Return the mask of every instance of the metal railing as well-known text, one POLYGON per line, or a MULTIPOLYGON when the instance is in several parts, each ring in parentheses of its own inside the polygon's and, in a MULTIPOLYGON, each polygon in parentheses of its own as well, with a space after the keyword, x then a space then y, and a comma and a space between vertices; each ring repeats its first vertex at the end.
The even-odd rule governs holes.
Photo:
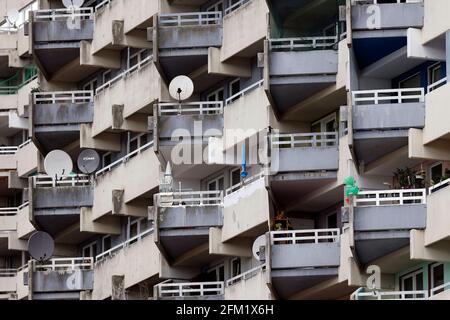
POLYGON ((17 147, 19 148, 17 149, 21 149, 24 148, 29 145, 32 141, 32 139, 30 139, 26 141, 17 147))
POLYGON ((193 115, 216 114, 223 114, 223 101, 203 101, 199 102, 193 102, 171 103, 158 103, 158 112, 159 116, 167 115, 168 116, 185 114, 186 115, 193 115))
POLYGON ((223 191, 197 191, 175 192, 158 193, 158 207, 168 207, 191 206, 215 206, 222 205, 223 201, 223 191))
POLYGON ((351 296, 351 300, 362 300, 366 299, 373 300, 424 300, 428 299, 428 290, 404 291, 372 291, 368 292, 362 291, 362 287, 355 292, 351 296))
POLYGON ((0 209, 0 216, 14 216, 18 213, 19 209, 18 207, 3 207, 1 208, 0 209))
POLYGON ((445 291, 446 291, 450 289, 450 282, 448 282, 433 288, 430 291, 430 297, 434 296, 445 291))
POLYGON ((355 105, 366 104, 373 104, 377 105, 381 103, 388 104, 395 104, 417 102, 425 102, 425 92, 424 88, 407 88, 403 89, 392 89, 372 90, 352 91, 352 97, 355 105))
MULTIPOLYGON (((380 0, 352 0, 352 5, 365 4, 380 4, 378 1, 380 0)), ((410 1, 406 1, 406 4, 411 3, 420 3, 424 1, 422 0, 408 0, 410 1)), ((392 0, 393 2, 391 3, 404 4, 405 4, 405 0, 392 0)), ((385 4, 386 3, 385 0, 383 1, 385 2, 381 2, 381 4, 385 4)))
POLYGON ((148 65, 151 60, 152 62, 153 56, 154 55, 150 55, 135 65, 126 70, 109 81, 97 88, 95 92, 95 95, 97 95, 105 89, 110 87, 120 80, 129 76, 135 72, 143 68, 148 65))
POLYGON ((96 12, 110 4, 112 0, 106 0, 102 1, 102 2, 98 4, 94 7, 95 11, 96 12))
POLYGON ((88 175, 80 174, 78 175, 62 176, 57 178, 45 175, 38 175, 32 177, 33 181, 33 187, 37 188, 40 187, 46 187, 69 186, 73 186, 71 187, 80 186, 85 186, 90 185, 91 181, 88 175))
POLYGON ((0 86, 0 95, 8 95, 17 94, 20 89, 36 79, 37 79, 37 75, 34 75, 27 80, 20 84, 15 86, 0 86))
POLYGON ((222 24, 222 11, 215 11, 213 12, 197 12, 181 13, 159 14, 159 25, 162 27, 181 27, 185 26, 220 25, 222 24))
POLYGON ((269 39, 269 46, 271 51, 292 51, 305 50, 328 49, 332 49, 339 41, 338 35, 334 36, 327 36, 307 37, 285 38, 269 39))
POLYGON ((163 283, 156 285, 157 294, 159 298, 172 297, 206 296, 211 295, 224 295, 224 282, 218 281, 220 282, 203 282, 181 283, 163 283))
POLYGON ((338 145, 338 132, 322 132, 318 133, 305 133, 283 134, 271 134, 271 142, 273 147, 282 148, 315 148, 319 147, 336 146, 338 145))
POLYGON ((39 92, 33 94, 33 100, 35 104, 46 104, 67 103, 71 103, 75 104, 82 103, 88 103, 93 101, 94 92, 91 90, 84 90, 80 91, 73 91, 51 92, 39 92))
POLYGON ((226 105, 227 105, 244 96, 249 92, 263 85, 264 83, 264 79, 262 79, 244 89, 230 97, 226 99, 225 104, 226 105))
POLYGON ((5 269, 0 269, 0 277, 15 277, 17 274, 18 270, 16 269, 7 268, 5 269))
POLYGON ((41 264, 35 263, 34 266, 34 271, 49 271, 72 270, 92 270, 94 266, 94 258, 90 257, 78 257, 76 258, 54 258, 46 262, 41 264))
POLYGON ((249 270, 234 277, 229 279, 226 281, 226 285, 227 287, 237 283, 243 280, 245 280, 249 279, 253 277, 260 272, 261 272, 266 269, 266 264, 262 264, 262 265, 256 267, 249 270))
POLYGON ((339 242, 340 236, 340 229, 336 228, 332 229, 315 229, 305 230, 271 231, 270 236, 271 245, 299 244, 308 243, 313 243, 317 244, 323 242, 339 242))
POLYGON ((117 252, 123 249, 140 240, 148 235, 152 234, 154 230, 155 229, 151 228, 141 233, 136 236, 129 239, 120 244, 115 246, 108 250, 103 252, 95 257, 95 259, 96 263, 101 261, 105 258, 107 257, 111 257, 117 252))
POLYGON ((354 201, 354 205, 357 207, 370 206, 390 206, 394 205, 417 204, 426 204, 426 189, 402 189, 398 190, 385 190, 367 191, 363 191, 359 192, 354 201))
POLYGON ((4 147, 0 147, 0 155, 12 155, 16 154, 19 148, 16 146, 6 146, 4 147))
POLYGON ((124 163, 125 163, 133 157, 148 149, 152 147, 154 142, 150 140, 150 142, 141 147, 134 151, 128 154, 116 161, 96 172, 95 175, 96 178, 110 171, 114 168, 124 163))
POLYGON ((431 84, 427 87, 427 93, 429 93, 439 88, 440 87, 444 86, 447 82, 447 77, 444 78, 439 80, 431 84))
POLYGON ((242 6, 252 0, 240 0, 232 4, 225 9, 225 15, 227 15, 233 12, 242 6))
POLYGON ((21 205, 18 207, 18 211, 19 211, 28 206, 29 206, 29 202, 27 202, 29 201, 25 202, 21 205))
POLYGON ((232 186, 225 191, 225 195, 229 195, 239 190, 243 187, 261 179, 264 178, 264 172, 261 172, 261 173, 254 175, 243 180, 239 183, 232 186))
POLYGON ((38 10, 34 11, 34 17, 35 21, 53 21, 65 19, 69 18, 76 19, 74 18, 87 19, 92 19, 93 15, 93 7, 81 7, 79 8, 73 7, 71 8, 64 8, 52 9, 38 10))
POLYGON ((430 194, 435 192, 450 185, 450 178, 449 178, 434 185, 429 188, 429 192, 430 194))

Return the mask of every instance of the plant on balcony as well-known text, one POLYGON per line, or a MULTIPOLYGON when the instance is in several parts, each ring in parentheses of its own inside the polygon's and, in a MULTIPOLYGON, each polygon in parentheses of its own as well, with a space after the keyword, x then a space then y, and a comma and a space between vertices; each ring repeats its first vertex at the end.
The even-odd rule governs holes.
POLYGON ((424 180, 419 178, 421 176, 416 174, 417 173, 413 171, 409 168, 397 168, 397 170, 393 173, 394 175, 394 184, 395 188, 402 189, 415 189, 424 188, 424 180))

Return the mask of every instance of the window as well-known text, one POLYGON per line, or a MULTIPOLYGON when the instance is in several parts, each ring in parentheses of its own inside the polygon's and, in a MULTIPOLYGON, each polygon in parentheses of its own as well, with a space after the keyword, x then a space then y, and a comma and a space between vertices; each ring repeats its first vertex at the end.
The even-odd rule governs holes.
POLYGON ((82 88, 82 89, 87 91, 92 90, 90 91, 95 91, 98 86, 98 82, 96 78, 95 78, 91 80, 85 84, 82 88))
MULTIPOLYGON (((430 266, 430 281, 431 281, 430 285, 430 289, 433 289, 443 285, 444 283, 444 265, 441 263, 435 263, 430 266)), ((435 291, 434 294, 437 294, 445 290, 442 288, 440 289, 435 291)))
POLYGON ((399 81, 399 88, 417 88, 421 87, 420 74, 421 73, 417 73, 417 74, 411 76, 403 80, 399 81))
POLYGON ((207 12, 220 12, 218 11, 222 12, 223 10, 223 5, 221 1, 220 1, 216 3, 207 8, 207 12))
POLYGON ((439 61, 438 63, 437 63, 433 65, 428 68, 428 85, 430 85, 442 79, 443 78, 441 64, 439 61))
POLYGON ((229 96, 231 97, 235 95, 241 91, 240 83, 240 79, 238 78, 229 83, 229 96))
POLYGON ((208 281, 213 281, 211 282, 220 281, 224 281, 225 275, 225 268, 223 263, 210 269, 208 271, 207 275, 208 281))
POLYGON ((97 243, 96 241, 87 245, 82 248, 82 256, 83 258, 94 257, 97 255, 97 243))
POLYGON ((238 169, 233 169, 230 173, 230 181, 231 187, 237 185, 241 182, 241 169, 237 168, 238 169))
POLYGON ((130 153, 142 147, 147 144, 148 140, 147 135, 146 133, 138 134, 133 137, 132 138, 132 133, 129 132, 128 135, 128 152, 126 153, 130 153))
POLYGON ((131 50, 129 47, 128 52, 128 69, 131 68, 136 65, 139 64, 148 57, 150 52, 149 51, 148 49, 142 49, 132 54, 131 55, 131 50))
POLYGON ((216 101, 223 101, 224 99, 224 89, 223 87, 211 93, 207 96, 207 101, 215 102, 216 101))
POLYGON ((103 154, 102 159, 102 166, 103 168, 109 166, 112 162, 112 153, 110 152, 106 152, 108 153, 103 154))
POLYGON ((224 190, 224 176, 221 176, 217 178, 208 182, 208 191, 224 190))
POLYGON ((241 258, 235 258, 231 260, 231 266, 230 264, 231 274, 231 278, 235 277, 241 274, 241 258))
POLYGON ((442 180, 443 176, 443 164, 441 163, 437 163, 433 165, 431 165, 429 171, 430 183, 432 184, 436 184, 440 182, 442 180))
MULTIPOLYGON (((312 124, 311 129, 311 131, 317 133, 321 132, 325 132, 329 133, 336 132, 337 128, 337 124, 336 113, 333 113, 319 120, 312 124)), ((332 139, 335 137, 331 135, 326 135, 326 139, 332 139)), ((331 142, 326 143, 329 146, 331 146, 335 143, 331 142)))
MULTIPOLYGON (((402 291, 419 291, 423 290, 423 272, 422 270, 418 270, 416 271, 408 274, 401 277, 400 280, 400 286, 402 291)), ((410 295, 406 295, 404 296, 408 299, 415 298, 421 298, 421 295, 411 294, 410 295)))
MULTIPOLYGON (((131 216, 128 221, 128 234, 127 236, 128 240, 134 238, 138 236, 150 228, 150 224, 147 218, 141 218, 132 220, 131 216)), ((132 243, 136 242, 139 239, 135 239, 132 243)))
POLYGON ((102 252, 104 252, 110 250, 112 246, 111 237, 112 236, 108 235, 102 238, 102 252))
POLYGON ((112 79, 111 76, 111 70, 107 70, 109 71, 105 71, 102 76, 103 80, 103 84, 107 83, 108 82, 112 79))

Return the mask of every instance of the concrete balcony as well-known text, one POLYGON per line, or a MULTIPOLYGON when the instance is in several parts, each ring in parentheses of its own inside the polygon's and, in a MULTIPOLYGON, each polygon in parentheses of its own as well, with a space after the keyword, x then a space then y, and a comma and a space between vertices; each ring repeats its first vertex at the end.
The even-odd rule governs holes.
POLYGON ((25 178, 30 174, 37 171, 40 165, 41 159, 40 153, 31 139, 25 142, 18 147, 18 151, 16 152, 17 168, 17 172, 19 177, 25 178))
POLYGON ((188 266, 199 267, 200 263, 214 258, 208 255, 209 229, 213 227, 221 227, 223 224, 223 198, 222 191, 186 191, 184 192, 177 192, 161 193, 156 195, 156 210, 154 219, 155 223, 155 240, 156 244, 164 255, 169 263, 176 262, 178 258, 184 257, 183 266, 188 266))
POLYGON ((94 110, 93 97, 93 91, 63 91, 61 92, 42 92, 33 94, 33 102, 30 114, 30 119, 32 138, 43 152, 48 152, 52 150, 63 148, 71 143, 80 139, 80 125, 84 123, 92 123, 94 110))
POLYGON ((422 28, 424 24, 424 5, 421 0, 415 1, 410 1, 406 3, 394 0, 389 3, 378 3, 374 0, 356 0, 352 1, 351 14, 352 12, 351 21, 353 30, 378 30, 401 29, 406 29, 411 27, 422 28))
POLYGON ((7 294, 16 293, 17 271, 16 269, 0 269, 0 295, 7 294))
POLYGON ((271 238, 267 240, 266 253, 266 260, 269 270, 271 286, 273 287, 279 297, 283 299, 287 299, 294 294, 337 276, 340 263, 340 229, 315 229, 313 230, 279 231, 273 231, 267 234, 271 238))
POLYGON ((265 0, 242 0, 225 9, 225 15, 223 19, 223 40, 221 52, 221 62, 233 57, 242 57, 247 58, 255 56, 257 52, 263 52, 263 42, 267 35, 268 25, 268 21, 267 17, 269 10, 265 0))
POLYGON ((135 47, 151 47, 151 43, 147 41, 146 32, 144 28, 151 26, 153 16, 158 13, 160 1, 135 0, 131 3, 126 0, 115 0, 113 1, 104 1, 98 4, 95 8, 94 18, 95 20, 92 45, 91 53, 96 54, 103 50, 118 50, 126 46, 135 47))
MULTIPOLYGON (((4 87, 0 87, 0 94, 2 101, 2 105, 0 108, 1 111, 16 111, 19 116, 25 116, 28 110, 30 100, 29 97, 32 89, 38 87, 38 83, 37 76, 33 76, 25 82, 17 86, 4 87)), ((11 122, 9 127, 15 127, 11 122)))
POLYGON ((67 81, 79 81, 86 76, 86 72, 93 71, 88 69, 90 67, 80 68, 80 42, 84 40, 89 41, 93 39, 94 22, 93 17, 93 8, 87 7, 83 7, 74 10, 73 12, 66 8, 58 9, 38 10, 31 13, 31 36, 33 40, 33 53, 42 73, 47 79, 67 81), (53 58, 56 56, 60 57, 57 59, 53 58))
POLYGON ((360 288, 352 294, 350 299, 353 300, 428 300, 428 290, 404 291, 377 291, 379 290, 371 291, 367 291, 363 288, 360 288))
POLYGON ((20 208, 14 207, 3 207, 1 208, 0 209, 0 232, 16 231, 17 229, 17 216, 19 209, 20 208))
POLYGON ((423 88, 413 88, 409 89, 396 89, 374 90, 356 91, 352 92, 353 100, 353 115, 354 145, 355 151, 359 161, 363 161, 366 165, 402 147, 408 145, 408 130, 411 128, 423 128, 425 124, 425 97, 423 88))
POLYGON ((410 231, 413 229, 425 229, 427 221, 426 189, 404 189, 398 190, 362 191, 358 195, 354 202, 354 219, 353 223, 354 233, 354 243, 358 259, 364 265, 376 259, 384 256, 401 248, 408 247, 410 243, 410 231))
POLYGON ((446 83, 446 79, 442 82, 441 82, 439 87, 433 86, 426 96, 425 121, 425 127, 423 133, 423 144, 429 144, 441 139, 445 140, 450 137, 450 125, 444 120, 449 112, 445 107, 450 98, 450 83, 446 83))
POLYGON ((155 58, 155 62, 161 66, 167 78, 171 79, 178 75, 188 75, 204 66, 208 64, 208 47, 222 47, 222 12, 193 12, 189 13, 181 13, 159 14, 156 28, 150 28, 148 31, 148 39, 154 43, 154 51, 159 51, 155 58))
POLYGON ((160 258, 160 253, 154 242, 153 229, 145 231, 137 236, 126 241, 97 256, 94 271, 94 277, 95 279, 92 294, 92 300, 101 300, 106 299, 112 295, 112 278, 116 275, 123 275, 123 279, 124 289, 126 290, 144 281, 148 282, 157 280, 160 266, 159 262, 160 258), (133 261, 132 265, 129 261, 133 261))
POLYGON ((0 147, 0 170, 5 171, 9 171, 16 170, 17 168, 16 154, 18 150, 18 147, 14 146, 10 146, 8 147, 0 147))
POLYGON ((89 291, 93 289, 94 279, 94 263, 93 258, 55 258, 41 264, 33 261, 33 270, 31 278, 33 297, 34 300, 79 300, 81 291, 89 291))
POLYGON ((254 268, 226 281, 225 292, 225 300, 271 300, 272 296, 267 284, 267 280, 266 265, 264 264, 254 268))
POLYGON ((152 141, 108 166, 96 172, 95 177, 94 200, 93 199, 92 218, 94 221, 109 215, 126 216, 146 217, 148 208, 153 202, 153 195, 157 192, 159 185, 159 161, 155 154, 152 141))
POLYGON ((92 130, 92 137, 95 137, 102 133, 113 130, 120 131, 126 130, 136 132, 148 132, 148 116, 153 113, 153 104, 158 101, 167 101, 169 98, 168 90, 158 71, 153 62, 153 57, 150 56, 145 59, 98 88, 95 93, 94 102, 94 118, 92 130))
POLYGON ((16 217, 17 223, 17 235, 18 239, 28 239, 30 235, 36 231, 35 227, 31 224, 30 219, 30 211, 29 202, 27 202, 18 207, 17 218, 16 217))
POLYGON ((326 88, 335 84, 337 77, 339 60, 337 47, 338 43, 338 36, 332 36, 330 37, 312 37, 271 39, 267 41, 265 46, 266 66, 266 78, 268 85, 268 89, 273 100, 278 113, 283 114, 293 107, 326 88))
POLYGON ((246 238, 251 237, 256 237, 267 232, 270 218, 270 209, 269 192, 266 187, 266 180, 264 174, 258 174, 245 180, 241 183, 226 190, 226 194, 224 198, 222 237, 222 243, 237 238, 242 237, 246 238))
POLYGON ((92 207, 94 202, 93 198, 94 194, 94 190, 89 177, 84 175, 68 176, 60 177, 56 179, 48 176, 34 176, 29 179, 30 186, 29 191, 31 215, 34 223, 38 225, 44 230, 54 236, 64 230, 80 221, 80 212, 82 207, 92 207))
POLYGON ((224 300, 224 282, 188 282, 184 283, 172 282, 164 282, 159 284, 154 287, 154 299, 157 300, 224 300))

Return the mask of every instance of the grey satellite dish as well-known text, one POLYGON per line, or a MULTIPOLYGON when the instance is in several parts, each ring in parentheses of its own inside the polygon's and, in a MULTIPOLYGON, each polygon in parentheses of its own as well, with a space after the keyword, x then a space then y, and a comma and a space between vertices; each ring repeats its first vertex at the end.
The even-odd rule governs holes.
POLYGON ((194 91, 194 85, 192 81, 189 77, 181 75, 174 78, 171 82, 169 86, 169 92, 172 98, 175 99, 180 102, 189 99, 192 95, 194 91))
POLYGON ((28 243, 28 251, 31 256, 36 260, 40 262, 46 261, 50 259, 53 255, 54 249, 54 241, 52 237, 47 233, 42 231, 38 231, 29 238, 28 243))
POLYGON ((76 7, 78 8, 82 6, 84 2, 84 0, 62 0, 63 3, 66 8, 73 7, 71 6, 76 7))
POLYGON ((47 155, 44 160, 44 168, 47 174, 52 177, 57 177, 66 176, 71 173, 73 169, 73 165, 71 157, 65 152, 61 150, 54 150, 47 155))
POLYGON ((261 261, 261 253, 260 255, 261 247, 266 247, 266 235, 260 235, 254 242, 252 248, 252 253, 256 260, 261 261))
POLYGON ((81 152, 78 157, 77 162, 78 167, 81 172, 85 174, 90 174, 96 171, 99 166, 100 162, 100 157, 96 150, 90 149, 86 149, 81 152))

